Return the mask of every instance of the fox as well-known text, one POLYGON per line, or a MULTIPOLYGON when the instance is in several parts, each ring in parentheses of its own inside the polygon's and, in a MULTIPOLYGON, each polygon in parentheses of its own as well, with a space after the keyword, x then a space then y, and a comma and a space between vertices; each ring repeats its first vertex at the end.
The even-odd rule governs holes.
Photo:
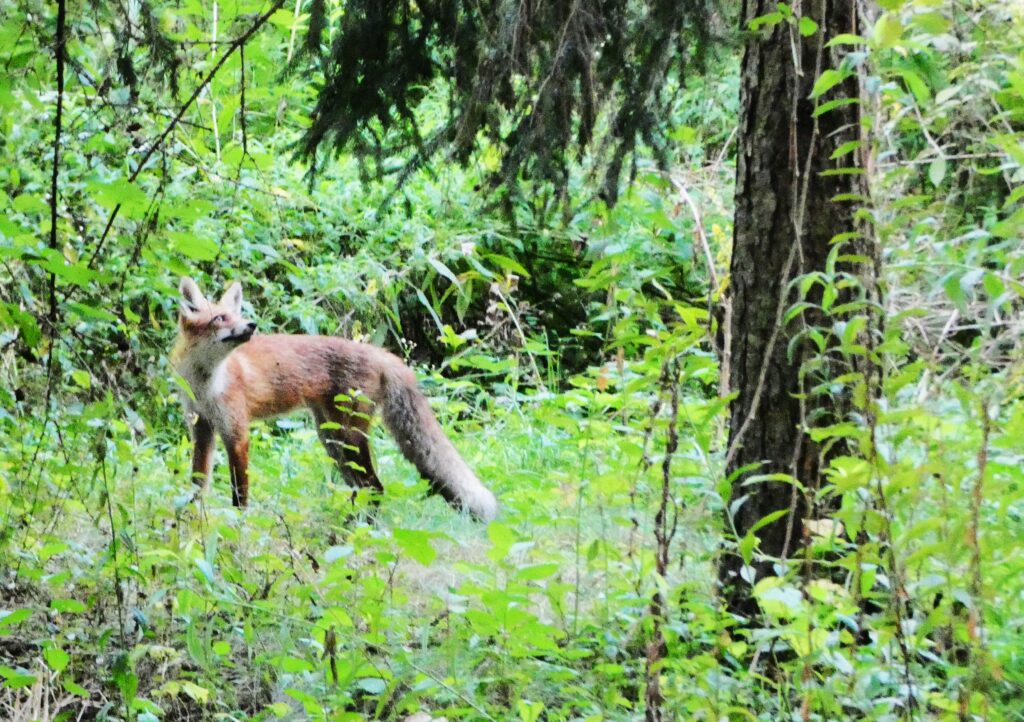
POLYGON ((171 355, 171 364, 193 392, 186 403, 190 416, 193 447, 192 478, 201 491, 208 485, 212 470, 215 434, 220 437, 228 453, 233 505, 246 508, 249 500, 249 429, 251 422, 281 415, 303 407, 312 412, 321 442, 348 484, 381 493, 384 489, 373 467, 369 442, 370 423, 377 411, 403 454, 429 483, 431 491, 484 523, 497 517, 498 505, 495 495, 479 480, 445 434, 418 385, 414 371, 393 354, 374 345, 337 337, 316 335, 258 334, 256 322, 242 316, 243 292, 239 282, 230 283, 217 303, 208 301, 193 278, 182 277, 179 284, 180 295, 178 333, 171 355))

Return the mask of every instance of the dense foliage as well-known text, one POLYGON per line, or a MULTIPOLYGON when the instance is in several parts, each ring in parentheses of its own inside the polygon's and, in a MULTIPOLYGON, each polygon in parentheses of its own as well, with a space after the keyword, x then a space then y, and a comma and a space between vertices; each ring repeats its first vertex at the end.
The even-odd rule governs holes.
POLYGON ((670 154, 665 142, 673 100, 694 65, 702 64, 712 32, 712 11, 707 0, 577 0, 571 3, 461 0, 355 0, 345 3, 335 30, 326 0, 312 0, 306 47, 322 63, 325 78, 302 147, 304 155, 314 158, 325 141, 371 164, 377 177, 399 171, 398 184, 437 155, 467 165, 484 152, 492 157, 497 167, 483 175, 507 191, 520 192, 519 181, 528 179, 552 184, 566 202, 571 165, 587 157, 595 173, 603 171, 600 195, 612 205, 617 199, 624 165, 642 142, 667 167, 670 154), (438 97, 447 98, 445 112, 418 113, 422 106, 436 106, 438 97), (334 30, 329 52, 322 54, 323 34, 334 30))
MULTIPOLYGON (((586 165, 567 164, 567 197, 541 179, 500 213, 481 190, 503 162, 487 143, 467 146, 472 163, 426 165, 410 174, 393 204, 394 184, 368 182, 357 152, 322 161, 314 179, 292 155, 313 124, 324 70, 293 71, 312 22, 305 3, 67 3, 61 90, 57 72, 58 5, 16 1, 0 7, 0 278, 0 715, 5 719, 405 719, 420 711, 450 720, 813 719, 1021 719, 1024 715, 1024 385, 1024 249, 1024 16, 1016 2, 886 1, 867 19, 845 72, 861 75, 871 148, 871 198, 857 199, 881 249, 882 313, 833 308, 851 281, 838 271, 803 277, 800 288, 819 287, 824 323, 806 331, 832 353, 871 356, 877 375, 831 379, 827 393, 851 395, 855 419, 816 431, 823 443, 842 437, 851 451, 835 460, 822 494, 838 497, 836 516, 807 527, 807 554, 836 571, 828 580, 795 571, 757 584, 760 620, 745 628, 723 611, 714 582, 730 479, 723 478, 726 409, 712 309, 727 301, 739 55, 729 48, 674 93, 659 123, 667 157, 639 146, 636 176, 612 209, 593 199, 603 184, 586 165), (178 276, 186 272, 210 287, 240 279, 260 329, 339 334, 371 340, 413 360, 446 430, 504 505, 498 521, 481 526, 433 499, 382 431, 373 438, 386 495, 375 517, 358 507, 319 446, 312 421, 300 415, 253 427, 251 508, 233 509, 222 464, 204 498, 194 499, 180 386, 166 360, 176 327, 178 276), (874 344, 857 343, 868 324, 874 344)), ((449 91, 430 83, 417 96, 416 118, 438 129, 451 120, 449 91)), ((763 20, 813 35, 816 29, 784 5, 763 20)), ((343 32, 346 8, 327 3, 324 44, 343 32)), ((415 157, 397 127, 384 140, 400 162, 415 157)), ((758 553, 751 536, 738 545, 747 559, 758 553)))

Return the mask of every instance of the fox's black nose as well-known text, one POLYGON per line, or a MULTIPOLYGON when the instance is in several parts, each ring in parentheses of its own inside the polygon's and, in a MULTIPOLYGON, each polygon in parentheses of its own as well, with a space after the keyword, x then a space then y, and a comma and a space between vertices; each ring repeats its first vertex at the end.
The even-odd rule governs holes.
POLYGON ((246 326, 246 330, 251 333, 255 331, 257 327, 256 323, 252 321, 249 321, 246 326))

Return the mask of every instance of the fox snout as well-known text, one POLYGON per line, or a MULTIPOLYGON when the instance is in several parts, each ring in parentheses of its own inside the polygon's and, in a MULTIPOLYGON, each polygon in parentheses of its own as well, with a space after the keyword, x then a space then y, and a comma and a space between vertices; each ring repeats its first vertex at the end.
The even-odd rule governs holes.
POLYGON ((256 331, 257 325, 254 321, 243 320, 235 327, 234 327, 228 335, 221 339, 222 342, 239 344, 248 341, 256 331))

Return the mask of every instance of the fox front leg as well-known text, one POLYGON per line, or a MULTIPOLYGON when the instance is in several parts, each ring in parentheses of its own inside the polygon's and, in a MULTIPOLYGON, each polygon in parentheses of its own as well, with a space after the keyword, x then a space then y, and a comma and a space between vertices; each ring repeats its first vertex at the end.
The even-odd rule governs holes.
POLYGON ((200 416, 196 420, 192 428, 193 446, 192 480, 201 490, 206 487, 211 473, 214 447, 214 433, 211 424, 205 419, 200 416))
POLYGON ((246 507, 248 503, 248 478, 247 471, 249 451, 249 444, 248 433, 235 436, 224 436, 223 439, 227 452, 229 463, 232 488, 232 504, 237 507, 246 507))

